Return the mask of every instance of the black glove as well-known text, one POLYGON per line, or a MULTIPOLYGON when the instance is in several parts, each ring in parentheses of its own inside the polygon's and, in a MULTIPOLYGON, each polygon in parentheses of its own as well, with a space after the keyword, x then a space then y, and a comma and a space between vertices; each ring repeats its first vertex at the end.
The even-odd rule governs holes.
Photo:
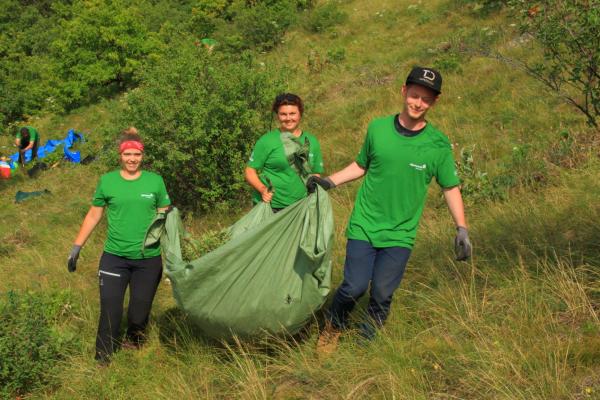
POLYGON ((309 194, 316 192, 317 185, 321 186, 326 191, 336 187, 335 183, 328 177, 324 178, 319 177, 312 174, 308 179, 306 184, 307 190, 309 194))
POLYGON ((68 262, 67 264, 68 270, 69 272, 73 272, 76 270, 76 266, 79 255, 81 249, 81 245, 73 245, 71 252, 68 258, 68 262))
POLYGON ((455 239, 455 252, 457 261, 466 261, 471 255, 472 249, 468 234, 467 228, 459 226, 457 229, 457 233, 455 239))

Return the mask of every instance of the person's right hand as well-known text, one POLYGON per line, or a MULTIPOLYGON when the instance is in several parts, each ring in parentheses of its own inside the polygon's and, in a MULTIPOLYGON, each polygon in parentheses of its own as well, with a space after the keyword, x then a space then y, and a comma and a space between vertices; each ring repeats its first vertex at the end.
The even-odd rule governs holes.
POLYGON ((268 191, 270 190, 266 187, 261 191, 261 195, 263 202, 270 203, 272 199, 274 191, 268 191))
POLYGON ((81 249, 81 245, 73 245, 71 252, 68 258, 67 266, 69 272, 73 272, 76 270, 76 266, 79 255, 81 249))

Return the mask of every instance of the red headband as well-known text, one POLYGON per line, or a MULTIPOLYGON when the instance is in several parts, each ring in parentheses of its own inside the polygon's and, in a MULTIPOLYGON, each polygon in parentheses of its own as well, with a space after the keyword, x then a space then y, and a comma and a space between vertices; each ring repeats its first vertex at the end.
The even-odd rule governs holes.
POLYGON ((119 147, 119 153, 121 153, 125 151, 125 150, 132 149, 138 150, 143 152, 144 150, 144 146, 141 142, 137 141, 129 140, 131 141, 126 141, 121 143, 119 147))

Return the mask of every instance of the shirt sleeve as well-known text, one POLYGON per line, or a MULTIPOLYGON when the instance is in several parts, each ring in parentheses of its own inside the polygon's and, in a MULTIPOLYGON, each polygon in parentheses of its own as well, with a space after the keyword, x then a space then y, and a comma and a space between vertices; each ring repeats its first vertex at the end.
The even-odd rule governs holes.
POLYGON ((357 164, 363 169, 367 169, 371 158, 371 136, 369 133, 368 129, 366 135, 365 140, 359 153, 356 159, 357 164))
POLYGON ((310 142, 310 156, 309 154, 310 162, 311 172, 316 174, 320 174, 324 172, 324 166, 322 154, 319 142, 315 137, 314 140, 310 142))
POLYGON ((268 150, 266 147, 265 140, 261 137, 257 142, 250 156, 247 166, 259 170, 264 167, 268 154, 268 150))
POLYGON ((440 161, 436 169, 436 173, 435 175, 437 183, 443 188, 449 188, 460 185, 460 180, 458 176, 454 159, 452 152, 450 148, 447 149, 445 149, 440 157, 440 161))
POLYGON ((107 205, 106 198, 103 192, 103 184, 102 179, 101 177, 98 184, 95 192, 93 196, 92 202, 92 206, 103 207, 107 205))
POLYGON ((158 187, 157 198, 157 208, 168 207, 171 203, 169 196, 167 192, 166 187, 164 181, 162 177, 160 177, 159 188, 158 187))

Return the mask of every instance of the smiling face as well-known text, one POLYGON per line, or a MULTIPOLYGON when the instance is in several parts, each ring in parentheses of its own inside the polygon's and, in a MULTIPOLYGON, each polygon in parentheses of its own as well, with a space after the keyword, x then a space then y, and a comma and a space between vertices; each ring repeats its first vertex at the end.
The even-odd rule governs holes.
POLYGON ((287 131, 293 133, 298 127, 300 123, 301 118, 301 114, 298 106, 294 105, 283 105, 278 108, 277 113, 277 118, 279 122, 281 131, 287 131))
POLYGON ((137 173, 141 168, 141 164, 143 156, 142 151, 135 149, 125 149, 120 155, 120 160, 122 168, 126 172, 133 174, 137 173))
POLYGON ((439 95, 431 89, 415 84, 411 84, 402 86, 402 92, 404 99, 404 107, 403 114, 415 122, 423 121, 427 112, 435 103, 439 95))

